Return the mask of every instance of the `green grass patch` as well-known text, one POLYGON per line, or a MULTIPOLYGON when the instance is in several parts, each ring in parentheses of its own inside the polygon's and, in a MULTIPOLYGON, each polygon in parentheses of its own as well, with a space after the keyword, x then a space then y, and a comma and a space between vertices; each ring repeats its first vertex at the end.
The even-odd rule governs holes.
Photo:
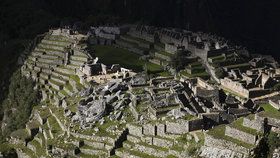
POLYGON ((273 118, 280 119, 280 112, 272 106, 269 104, 261 104, 260 106, 264 108, 264 112, 259 113, 259 115, 265 117, 269 117, 273 118))
POLYGON ((167 77, 172 76, 170 72, 166 71, 162 71, 164 72, 156 73, 156 75, 163 77, 167 77))
POLYGON ((221 61, 224 61, 226 59, 225 56, 222 55, 211 57, 209 57, 208 61, 209 59, 213 61, 211 62, 214 63, 221 61))
POLYGON ((36 154, 41 156, 46 155, 46 153, 44 149, 44 147, 43 147, 39 144, 40 143, 35 140, 30 141, 32 142, 28 142, 31 143, 36 149, 36 154))
POLYGON ((68 83, 69 84, 66 84, 65 88, 66 88, 71 91, 73 91, 73 87, 68 83))
POLYGON ((165 51, 157 51, 156 53, 169 57, 172 57, 174 55, 165 51))
POLYGON ((3 152, 7 152, 13 149, 9 143, 6 142, 1 144, 0 142, 0 152, 5 153, 3 152))
POLYGON ((206 71, 198 73, 192 74, 190 74, 186 71, 181 71, 180 74, 186 77, 191 78, 199 77, 204 78, 209 78, 209 75, 206 71))
POLYGON ((70 79, 74 80, 76 83, 76 88, 79 90, 81 90, 85 88, 80 82, 80 78, 76 75, 70 75, 70 79))
POLYGON ((113 64, 119 64, 123 67, 134 70, 134 71, 138 72, 143 70, 143 66, 144 66, 146 62, 148 70, 153 71, 151 72, 157 71, 161 71, 162 69, 162 67, 158 65, 148 62, 144 61, 139 59, 140 55, 134 53, 124 49, 120 48, 116 48, 112 46, 103 46, 97 45, 99 46, 94 46, 95 54, 98 58, 99 56, 100 62, 101 62, 108 65, 113 64))
POLYGON ((28 131, 27 129, 20 129, 18 130, 17 130, 11 133, 11 137, 19 138, 19 139, 23 140, 27 139, 31 136, 28 131))
POLYGON ((54 134, 58 134, 58 133, 62 132, 62 130, 59 125, 58 123, 53 116, 49 117, 48 119, 52 133, 54 134))
POLYGON ((197 62, 190 63, 188 66, 192 68, 197 67, 202 67, 202 64, 201 63, 197 61, 197 62))

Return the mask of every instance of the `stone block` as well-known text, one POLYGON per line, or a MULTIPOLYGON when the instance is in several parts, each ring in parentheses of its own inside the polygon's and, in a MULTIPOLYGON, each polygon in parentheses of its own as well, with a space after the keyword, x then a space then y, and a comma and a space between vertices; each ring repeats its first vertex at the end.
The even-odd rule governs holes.
POLYGON ((250 149, 248 149, 242 146, 240 146, 232 142, 221 139, 217 139, 212 136, 211 136, 207 134, 206 133, 205 141, 204 145, 210 147, 214 147, 222 149, 227 149, 237 152, 242 153, 246 155, 249 155, 250 151, 250 149))
POLYGON ((203 129, 204 125, 204 123, 203 119, 198 119, 194 120, 190 120, 189 123, 189 131, 192 131, 199 130, 203 129))
POLYGON ((105 147, 105 143, 99 142, 88 141, 84 141, 85 144, 94 148, 99 149, 104 149, 105 147))
POLYGON ((188 132, 189 132, 189 122, 184 120, 179 120, 176 122, 166 122, 166 133, 175 134, 184 134, 188 132))
POLYGON ((243 126, 254 129, 258 131, 263 131, 263 121, 254 120, 250 120, 250 119, 245 117, 244 119, 243 117, 243 126))
POLYGON ((166 148, 171 148, 169 147, 173 146, 173 142, 169 140, 161 138, 155 137, 153 139, 153 145, 166 148))
POLYGON ((143 125, 143 131, 144 135, 148 135, 155 136, 156 134, 156 130, 155 125, 149 124, 145 124, 147 125, 143 125))
POLYGON ((136 144, 137 143, 141 142, 142 141, 138 138, 134 136, 130 135, 128 135, 127 138, 127 140, 136 144))
POLYGON ((157 135, 162 136, 166 135, 165 134, 165 130, 166 128, 165 124, 158 124, 156 125, 157 127, 157 135))
POLYGON ((143 135, 143 127, 138 125, 127 124, 128 130, 129 130, 129 134, 136 136, 142 137, 143 135))
POLYGON ((141 141, 146 143, 150 145, 154 144, 153 143, 153 137, 143 136, 145 137, 141 137, 141 141))
POLYGON ((142 145, 138 144, 136 144, 134 148, 141 152, 146 153, 150 155, 153 155, 157 157, 163 157, 161 158, 166 157, 167 157, 168 153, 168 152, 160 150, 157 150, 157 149, 142 145))
POLYGON ((255 145, 254 144, 256 143, 257 139, 255 138, 258 138, 254 135, 247 133, 231 127, 230 126, 226 126, 225 135, 231 137, 235 139, 237 139, 243 142, 251 144, 255 145))

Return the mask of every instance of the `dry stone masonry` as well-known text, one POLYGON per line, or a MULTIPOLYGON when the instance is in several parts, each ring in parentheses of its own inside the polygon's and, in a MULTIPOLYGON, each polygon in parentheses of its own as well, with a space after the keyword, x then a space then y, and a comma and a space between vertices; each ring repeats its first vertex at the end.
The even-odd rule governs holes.
MULTIPOLYGON (((33 50, 21 56, 18 62, 22 64, 21 74, 36 82, 36 87, 41 93, 41 103, 33 109, 30 119, 25 128, 12 133, 9 143, 17 147, 16 151, 19 157, 129 157, 133 158, 160 157, 171 157, 186 158, 199 156, 205 158, 229 158, 236 157, 241 158, 252 157, 264 134, 270 129, 274 132, 280 131, 279 104, 279 94, 277 90, 280 79, 280 70, 277 62, 269 56, 251 55, 240 47, 228 44, 224 38, 200 32, 193 32, 185 30, 138 25, 127 25, 123 26, 105 26, 91 27, 87 34, 83 34, 68 28, 53 29, 43 35, 37 37, 33 50), (137 73, 122 67, 121 63, 113 63, 107 66, 88 48, 100 45, 126 49, 141 56, 140 58, 149 64, 154 63, 161 66, 169 75, 157 72, 149 76, 147 72, 137 73), (172 66, 171 61, 181 52, 185 63, 183 70, 176 72, 172 66)), ((275 154, 279 153, 276 148, 275 154)))

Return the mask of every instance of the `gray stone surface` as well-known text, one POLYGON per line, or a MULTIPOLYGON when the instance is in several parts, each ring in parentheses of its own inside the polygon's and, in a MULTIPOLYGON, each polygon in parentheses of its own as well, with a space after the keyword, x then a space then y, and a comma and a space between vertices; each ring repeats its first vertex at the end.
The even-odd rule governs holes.
POLYGON ((180 120, 176 121, 178 122, 166 122, 166 133, 175 134, 183 134, 189 132, 189 123, 188 121, 180 120))
POLYGON ((250 151, 251 150, 244 147, 238 145, 232 142, 227 141, 222 139, 217 139, 207 134, 205 136, 205 141, 204 145, 210 147, 215 147, 215 148, 231 150, 236 152, 241 153, 245 155, 249 155, 250 151))
POLYGON ((138 125, 127 124, 128 130, 129 130, 129 134, 136 136, 140 136, 139 137, 143 136, 143 127, 138 125))
POLYGON ((250 134, 239 130, 235 128, 229 127, 231 126, 226 126, 225 135, 231 137, 235 139, 237 139, 241 141, 247 143, 255 145, 253 144, 255 144, 257 140, 255 135, 250 134))
POLYGON ((144 135, 148 135, 155 136, 156 134, 156 132, 155 125, 150 124, 147 124, 143 125, 143 133, 144 135))

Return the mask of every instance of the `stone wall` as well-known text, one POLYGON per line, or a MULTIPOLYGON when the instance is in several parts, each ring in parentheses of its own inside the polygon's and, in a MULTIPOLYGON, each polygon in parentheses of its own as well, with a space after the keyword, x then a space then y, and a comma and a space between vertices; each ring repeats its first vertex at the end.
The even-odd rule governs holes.
POLYGON ((88 149, 84 149, 82 148, 80 149, 82 153, 90 155, 105 155, 109 156, 109 153, 104 152, 106 151, 100 150, 88 149))
POLYGON ((125 42, 124 42, 117 40, 116 41, 116 45, 117 43, 116 47, 123 48, 128 50, 137 54, 142 55, 144 54, 144 51, 134 47, 134 46, 125 42))
POLYGON ((238 93, 238 94, 243 96, 244 97, 249 98, 249 91, 243 87, 243 85, 237 81, 232 81, 231 79, 225 78, 220 80, 222 86, 234 92, 238 93))
POLYGON ((164 124, 158 124, 156 125, 157 129, 157 135, 160 136, 164 136, 166 131, 166 125, 164 124))
POLYGON ((63 64, 63 60, 61 59, 54 59, 56 60, 52 59, 38 58, 38 62, 41 62, 49 64, 62 65, 63 64))
POLYGON ((146 153, 150 155, 153 155, 157 157, 167 157, 168 153, 169 152, 158 150, 157 150, 153 148, 138 144, 135 144, 135 145, 134 149, 135 148, 141 152, 146 153))
POLYGON ((116 44, 123 47, 127 48, 131 48, 136 47, 134 45, 124 41, 118 40, 116 40, 116 44))
POLYGON ((151 124, 147 124, 143 126, 143 134, 146 135, 155 136, 156 134, 156 126, 151 124))
POLYGON ((55 45, 51 45, 40 43, 42 44, 37 45, 41 48, 48 49, 53 49, 59 51, 64 51, 65 47, 55 45))
POLYGON ((69 80, 71 78, 69 76, 65 76, 62 74, 56 72, 52 72, 52 75, 63 79, 65 80, 69 80))
POLYGON ((230 126, 226 126, 225 135, 233 138, 246 143, 253 144, 253 145, 255 144, 257 140, 255 135, 250 134, 239 130, 231 127, 230 126))
POLYGON ((197 80, 197 85, 198 85, 208 90, 214 90, 214 87, 202 79, 198 77, 197 80))
POLYGON ((96 34, 96 36, 106 39, 115 40, 117 37, 117 35, 109 33, 99 32, 100 33, 96 34))
POLYGON ((279 100, 275 101, 269 100, 269 104, 275 108, 275 109, 279 110, 280 109, 280 105, 279 100))
POLYGON ((108 142, 110 144, 115 145, 115 140, 113 138, 104 136, 98 136, 86 135, 78 133, 75 133, 71 132, 71 136, 72 135, 77 138, 83 139, 92 140, 96 142, 108 142))
POLYGON ((244 147, 240 146, 236 144, 235 143, 220 139, 217 139, 207 134, 205 136, 205 141, 204 145, 206 146, 219 148, 222 149, 228 149, 233 151, 242 153, 246 155, 249 155, 250 151, 251 150, 244 147))
POLYGON ((208 51, 203 49, 195 48, 197 47, 191 44, 188 45, 188 50, 195 54, 195 55, 199 57, 205 61, 207 61, 208 55, 207 56, 208 52, 208 51))
POLYGON ((49 51, 42 49, 43 51, 47 52, 48 55, 57 56, 58 56, 62 58, 64 58, 64 56, 65 56, 63 52, 61 52, 49 51))
POLYGON ((127 136, 127 140, 134 143, 138 143, 141 142, 141 139, 135 136, 129 135, 127 136))
POLYGON ((256 89, 258 90, 249 90, 249 96, 247 97, 252 98, 254 98, 266 95, 270 93, 271 91, 268 89, 263 89, 265 90, 261 89, 256 89))
POLYGON ((151 47, 152 46, 148 43, 141 42, 141 41, 130 38, 124 37, 126 36, 121 36, 121 40, 122 39, 126 41, 130 41, 129 42, 135 43, 140 47, 150 49, 151 47))
POLYGON ((83 56, 72 55, 71 57, 70 55, 70 59, 75 60, 86 62, 88 61, 88 58, 83 56))
POLYGON ((66 46, 70 45, 70 42, 59 41, 49 40, 43 39, 42 42, 43 43, 47 44, 56 45, 63 47, 68 47, 66 46))
POLYGON ((153 145, 165 148, 169 148, 173 146, 174 145, 172 141, 170 140, 160 138, 156 137, 153 137, 153 145))
POLYGON ((249 157, 241 153, 238 153, 234 151, 226 149, 217 148, 213 146, 214 147, 210 147, 205 146, 201 147, 201 152, 199 156, 205 158, 245 158, 249 157))
POLYGON ((165 44, 165 51, 169 53, 174 54, 177 52, 178 48, 178 46, 171 44, 165 44))
POLYGON ((266 118, 267 118, 268 124, 276 127, 280 128, 280 119, 278 119, 270 117, 266 117, 259 115, 261 114, 256 114, 256 116, 255 116, 257 121, 264 121, 265 119, 266 118))
POLYGON ((48 82, 50 86, 51 84, 51 87, 58 91, 62 90, 63 86, 61 85, 56 85, 55 83, 49 82, 48 82))
POLYGON ((251 120, 248 118, 244 117, 243 120, 243 126, 248 127, 254 129, 258 131, 263 131, 263 121, 251 120))
POLYGON ((175 134, 184 134, 188 132, 189 132, 189 122, 184 120, 180 120, 177 122, 166 122, 166 133, 175 134))
POLYGON ((56 68, 55 70, 58 72, 71 75, 76 73, 75 72, 75 71, 70 69, 56 68))
POLYGON ((204 120, 202 119, 195 119, 197 120, 193 120, 189 121, 189 131, 193 131, 203 129, 204 124, 204 120))
POLYGON ((85 141, 84 140, 85 145, 87 145, 97 149, 104 149, 105 147, 105 143, 99 142, 85 141))
POLYGON ((127 128, 129 129, 129 134, 136 136, 142 137, 143 135, 143 127, 138 125, 127 124, 127 128))
POLYGON ((141 32, 137 31, 132 31, 132 30, 127 33, 133 37, 139 38, 147 41, 153 43, 155 42, 155 38, 154 35, 145 34, 141 34, 141 32))
POLYGON ((161 61, 157 59, 149 59, 149 62, 159 65, 161 65, 161 61))
POLYGON ((140 116, 139 115, 139 114, 136 109, 131 102, 129 105, 130 110, 132 113, 133 117, 137 120, 138 120, 140 116))

